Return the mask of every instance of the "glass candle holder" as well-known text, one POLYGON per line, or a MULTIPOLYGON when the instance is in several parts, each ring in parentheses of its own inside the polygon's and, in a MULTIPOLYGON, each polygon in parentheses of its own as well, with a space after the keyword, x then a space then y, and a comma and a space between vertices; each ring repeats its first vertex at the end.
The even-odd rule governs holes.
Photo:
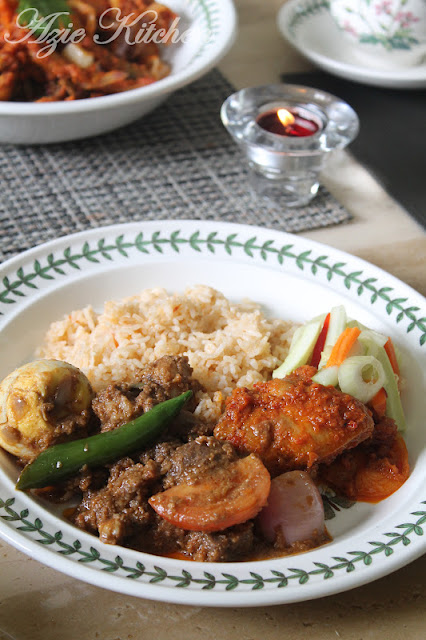
POLYGON ((332 95, 316 89, 295 85, 282 84, 261 86, 241 90, 228 97, 222 106, 221 113, 222 122, 248 159, 250 184, 256 193, 282 207, 296 207, 305 205, 316 195, 320 182, 320 173, 330 152, 346 147, 358 134, 359 122, 356 113, 347 103, 332 95))

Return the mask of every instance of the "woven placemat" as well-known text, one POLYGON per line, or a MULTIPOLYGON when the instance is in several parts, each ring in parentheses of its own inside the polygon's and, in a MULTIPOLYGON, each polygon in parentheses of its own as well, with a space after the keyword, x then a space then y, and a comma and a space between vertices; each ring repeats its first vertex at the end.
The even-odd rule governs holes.
POLYGON ((258 225, 293 232, 329 226, 350 220, 350 215, 323 187, 310 205, 296 210, 280 211, 265 204, 250 191, 246 170, 239 151, 221 124, 219 114, 221 103, 234 90, 218 71, 214 70, 200 80, 176 93, 156 111, 133 124, 103 136, 66 144, 20 147, 9 145, 0 146, 0 260, 32 246, 74 232, 115 223, 140 220, 181 219, 219 220, 258 225))

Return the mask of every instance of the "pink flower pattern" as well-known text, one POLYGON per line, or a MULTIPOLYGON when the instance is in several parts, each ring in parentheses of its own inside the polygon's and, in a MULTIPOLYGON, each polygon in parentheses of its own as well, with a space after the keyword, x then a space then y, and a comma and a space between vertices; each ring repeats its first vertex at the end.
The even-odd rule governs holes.
POLYGON ((375 7, 376 15, 386 14, 387 15, 391 15, 392 9, 392 2, 389 0, 382 0, 382 2, 376 4, 375 7))
MULTIPOLYGON (((420 22, 420 18, 411 11, 405 11, 401 9, 405 3, 404 0, 375 0, 373 5, 374 11, 376 16, 381 16, 377 20, 378 23, 376 29, 379 33, 377 42, 381 41, 386 46, 394 47, 393 39, 399 39, 399 42, 405 41, 406 48, 410 48, 411 44, 416 41, 413 35, 412 29, 414 24, 420 22)), ((371 26, 364 17, 361 8, 358 13, 349 7, 346 11, 354 14, 355 22, 351 16, 341 24, 344 31, 356 38, 366 37, 370 32, 374 38, 374 24, 371 26), (364 23, 364 27, 368 27, 366 33, 363 32, 367 29, 357 29, 360 18, 364 23)))
POLYGON ((396 14, 395 19, 399 23, 401 27, 408 27, 412 24, 419 21, 419 17, 415 16, 412 12, 403 12, 401 11, 396 14))
POLYGON ((349 33, 357 38, 358 34, 354 27, 350 24, 348 20, 346 20, 343 24, 343 29, 348 33, 349 33))

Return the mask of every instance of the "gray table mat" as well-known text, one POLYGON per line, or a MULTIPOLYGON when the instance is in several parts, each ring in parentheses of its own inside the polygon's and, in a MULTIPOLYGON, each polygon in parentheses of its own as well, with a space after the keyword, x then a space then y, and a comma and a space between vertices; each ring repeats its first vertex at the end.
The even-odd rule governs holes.
POLYGON ((295 232, 338 224, 350 220, 350 215, 323 186, 314 200, 304 208, 282 211, 267 205, 250 191, 246 170, 239 151, 221 124, 219 113, 222 102, 234 90, 218 71, 214 70, 200 80, 176 93, 156 111, 133 124, 104 136, 63 144, 21 147, 10 145, 0 145, 0 260, 43 242, 71 233, 114 223, 142 220, 179 219, 217 220, 259 225, 280 230, 295 232))
POLYGON ((426 229, 425 153, 426 129, 426 93, 424 89, 410 90, 390 89, 365 85, 334 76, 321 71, 304 73, 291 73, 283 75, 283 82, 313 86, 338 96, 350 104, 356 111, 360 119, 361 125, 359 134, 350 147, 351 152, 374 176, 393 197, 426 229))

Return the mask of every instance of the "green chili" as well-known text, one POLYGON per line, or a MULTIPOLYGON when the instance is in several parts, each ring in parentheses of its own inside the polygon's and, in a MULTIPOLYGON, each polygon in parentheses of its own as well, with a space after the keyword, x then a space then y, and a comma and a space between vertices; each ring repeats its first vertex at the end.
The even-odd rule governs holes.
POLYGON ((176 397, 168 400, 157 405, 134 420, 114 430, 85 438, 61 444, 55 445, 44 451, 32 462, 24 468, 17 481, 16 487, 21 490, 46 487, 65 479, 80 470, 82 466, 94 467, 103 465, 121 457, 127 455, 148 444, 158 437, 167 425, 180 411, 185 403, 192 396, 192 391, 188 391, 176 397))

